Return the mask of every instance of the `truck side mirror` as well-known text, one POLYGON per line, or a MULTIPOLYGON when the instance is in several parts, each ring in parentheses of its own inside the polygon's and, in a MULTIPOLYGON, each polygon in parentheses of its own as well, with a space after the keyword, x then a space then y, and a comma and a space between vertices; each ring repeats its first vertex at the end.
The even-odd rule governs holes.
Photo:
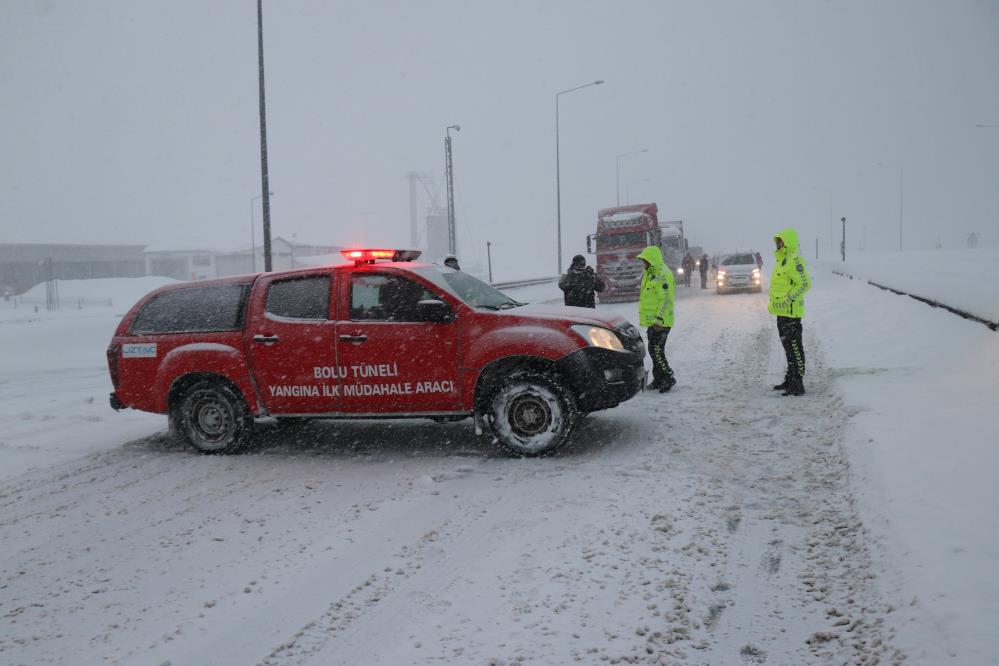
POLYGON ((443 323, 452 321, 454 317, 451 307, 443 301, 427 299, 429 300, 422 300, 417 303, 417 320, 422 322, 443 323))
POLYGON ((593 241, 595 240, 596 234, 591 234, 586 237, 587 249, 587 254, 594 254, 593 245, 593 241))

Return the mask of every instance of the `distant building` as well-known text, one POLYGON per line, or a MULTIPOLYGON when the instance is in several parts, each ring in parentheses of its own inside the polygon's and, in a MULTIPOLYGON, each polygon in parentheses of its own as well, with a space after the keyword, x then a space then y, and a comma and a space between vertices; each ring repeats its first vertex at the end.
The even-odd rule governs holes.
MULTIPOLYGON (((207 249, 155 249, 146 252, 146 274, 175 278, 179 280, 202 280, 264 271, 264 255, 262 247, 257 247, 255 253, 250 249, 232 252, 225 252, 207 249)), ((337 254, 341 246, 307 244, 277 236, 271 242, 272 270, 284 270, 299 266, 297 259, 337 254)))
POLYGON ((51 258, 52 277, 56 279, 82 279, 116 277, 139 277, 146 274, 146 264, 143 254, 144 245, 40 244, 0 244, 0 292, 11 290, 18 295, 47 278, 42 266, 51 258))

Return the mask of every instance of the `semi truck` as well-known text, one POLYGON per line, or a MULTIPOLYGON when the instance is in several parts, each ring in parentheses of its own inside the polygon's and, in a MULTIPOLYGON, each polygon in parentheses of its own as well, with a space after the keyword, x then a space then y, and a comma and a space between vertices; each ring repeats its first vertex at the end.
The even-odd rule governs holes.
POLYGON ((656 203, 646 203, 601 209, 598 213, 597 232, 587 237, 587 251, 596 255, 596 270, 605 283, 607 289, 599 295, 601 302, 615 302, 637 300, 644 266, 636 257, 648 245, 658 245, 662 250, 665 262, 679 279, 682 274, 681 261, 687 247, 682 220, 658 222, 658 207, 656 203))

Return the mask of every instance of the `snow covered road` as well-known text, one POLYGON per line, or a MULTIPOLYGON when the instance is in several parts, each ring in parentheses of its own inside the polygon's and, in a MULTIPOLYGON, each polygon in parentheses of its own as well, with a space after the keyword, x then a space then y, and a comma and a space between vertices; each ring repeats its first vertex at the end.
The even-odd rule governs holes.
MULTIPOLYGON (((782 353, 762 295, 717 295, 681 289, 680 322, 667 347, 680 384, 669 394, 646 393, 615 409, 590 415, 563 456, 540 460, 509 460, 471 432, 470 423, 362 422, 261 423, 258 442, 241 456, 200 457, 157 433, 114 448, 9 478, 0 489, 0 663, 272 664, 445 663, 662 663, 725 664, 896 663, 903 658, 893 643, 892 606, 878 593, 866 529, 857 513, 841 435, 848 416, 816 338, 805 328, 810 370, 807 398, 786 400, 768 389, 783 370, 782 353)), ((633 304, 607 306, 632 316, 633 304)))

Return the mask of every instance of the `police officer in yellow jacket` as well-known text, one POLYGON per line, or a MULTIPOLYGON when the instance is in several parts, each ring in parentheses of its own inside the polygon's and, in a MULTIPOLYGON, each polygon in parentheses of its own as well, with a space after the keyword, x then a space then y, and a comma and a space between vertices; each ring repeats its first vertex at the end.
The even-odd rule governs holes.
POLYGON ((773 386, 774 390, 784 390, 783 395, 803 395, 805 391, 803 381, 805 370, 805 358, 802 341, 802 318, 804 314, 804 296, 811 286, 804 259, 799 255, 798 237, 794 229, 788 227, 775 235, 775 265, 771 275, 769 289, 769 312, 777 316, 778 333, 786 355, 788 368, 783 383, 773 386))
POLYGON ((637 255, 644 265, 639 297, 639 325, 648 328, 647 332, 649 353, 653 363, 653 380, 647 388, 667 392, 677 383, 668 362, 665 353, 665 346, 668 335, 674 323, 674 304, 675 280, 672 270, 665 264, 661 249, 656 246, 648 246, 637 255))

